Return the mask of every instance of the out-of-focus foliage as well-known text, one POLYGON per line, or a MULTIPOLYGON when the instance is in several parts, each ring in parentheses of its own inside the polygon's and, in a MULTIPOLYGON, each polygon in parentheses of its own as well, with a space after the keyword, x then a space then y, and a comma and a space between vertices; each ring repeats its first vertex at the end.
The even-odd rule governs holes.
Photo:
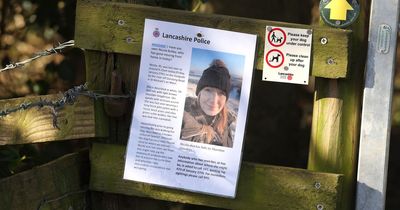
MULTIPOLYGON (((33 56, 37 52, 50 48, 54 45, 69 39, 73 39, 74 13, 76 1, 68 0, 57 0, 53 1, 37 0, 2 0, 0 6, 1 10, 0 27, 0 61, 2 67, 8 64, 23 60, 33 56)), ((76 79, 77 73, 77 62, 67 58, 63 52, 57 55, 41 58, 17 70, 10 71, 0 74, 0 98, 7 98, 27 95, 52 93, 64 90, 85 77, 80 76, 76 79)), ((72 52, 66 51, 67 54, 72 52)))
MULTIPOLYGON (((53 0, 49 1, 41 0, 0 0, 0 69, 5 67, 8 64, 18 62, 34 56, 38 52, 51 48, 55 45, 73 39, 76 1, 74 0, 53 0)), ((28 95, 38 95, 56 93, 66 90, 72 86, 84 83, 85 74, 84 67, 84 59, 83 54, 80 49, 68 49, 60 53, 50 56, 40 58, 20 68, 0 73, 0 99, 25 96, 28 95)), ((71 151, 70 143, 55 143, 31 145, 7 146, 0 146, 0 177, 5 177, 30 168, 36 165, 45 163, 61 155, 71 151)))
POLYGON ((2 147, 0 150, 0 177, 5 177, 10 175, 14 173, 14 169, 18 166, 20 166, 22 162, 26 159, 26 155, 21 155, 17 147, 2 147))

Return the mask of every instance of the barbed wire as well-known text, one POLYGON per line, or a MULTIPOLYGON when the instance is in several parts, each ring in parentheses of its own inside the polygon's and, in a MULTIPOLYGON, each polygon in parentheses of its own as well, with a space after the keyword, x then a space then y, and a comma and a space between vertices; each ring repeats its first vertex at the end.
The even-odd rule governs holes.
MULTIPOLYGON (((129 99, 135 96, 131 93, 124 95, 110 95, 98 93, 91 91, 87 90, 87 83, 82 85, 76 86, 64 92, 62 97, 58 100, 52 101, 40 98, 39 97, 39 101, 22 103, 18 106, 0 111, 0 118, 5 117, 10 114, 23 110, 31 109, 36 107, 40 109, 46 107, 50 109, 53 120, 53 127, 60 129, 58 125, 57 117, 58 111, 66 105, 73 105, 76 101, 78 96, 81 95, 86 96, 95 100, 102 98, 106 98, 115 99, 122 98, 129 99)), ((49 49, 36 53, 34 57, 15 63, 8 64, 4 69, 0 69, 0 73, 5 71, 14 69, 18 68, 39 58, 61 52, 61 50, 70 47, 74 47, 74 39, 63 43, 59 43, 59 45, 49 49)))
POLYGON ((87 96, 88 97, 92 98, 96 100, 96 99, 105 98, 115 99, 122 98, 130 99, 134 97, 134 94, 130 93, 126 95, 110 95, 98 93, 96 93, 92 91, 83 91, 85 92, 80 92, 79 95, 87 96))
POLYGON ((53 54, 61 52, 63 48, 64 49, 69 47, 73 47, 75 45, 74 40, 71 40, 63 43, 59 43, 58 46, 53 47, 53 48, 42 51, 35 54, 36 55, 28 59, 15 63, 11 63, 5 66, 7 67, 0 69, 0 73, 2 73, 2 72, 14 69, 24 66, 24 65, 33 61, 39 58, 53 54))
POLYGON ((126 95, 109 95, 98 93, 91 91, 87 91, 87 83, 82 85, 76 86, 64 92, 62 97, 60 99, 52 101, 39 98, 39 101, 33 102, 28 102, 22 103, 18 106, 0 111, 0 118, 5 117, 10 114, 18 111, 31 109, 36 107, 40 109, 46 107, 50 109, 53 120, 53 127, 59 129, 57 117, 58 115, 58 111, 66 105, 73 105, 76 101, 79 95, 85 96, 91 98, 95 100, 102 98, 109 98, 116 99, 120 98, 131 99, 135 96, 131 93, 126 95))

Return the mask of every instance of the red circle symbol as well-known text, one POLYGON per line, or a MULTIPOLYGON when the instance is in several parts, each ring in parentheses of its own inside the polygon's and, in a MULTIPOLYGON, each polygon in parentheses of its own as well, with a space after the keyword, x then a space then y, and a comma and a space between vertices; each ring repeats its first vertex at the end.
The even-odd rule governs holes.
POLYGON ((286 41, 286 33, 280 28, 273 28, 268 34, 268 40, 269 44, 270 44, 275 47, 279 47, 283 45, 286 41), (279 37, 275 35, 275 32, 278 31, 283 35, 279 37))
POLYGON ((277 68, 281 66, 284 62, 284 56, 282 52, 276 49, 273 49, 268 52, 265 57, 265 60, 268 65, 273 68, 277 68), (274 54, 270 54, 273 52, 277 52, 274 54), (271 58, 270 56, 271 55, 271 58))

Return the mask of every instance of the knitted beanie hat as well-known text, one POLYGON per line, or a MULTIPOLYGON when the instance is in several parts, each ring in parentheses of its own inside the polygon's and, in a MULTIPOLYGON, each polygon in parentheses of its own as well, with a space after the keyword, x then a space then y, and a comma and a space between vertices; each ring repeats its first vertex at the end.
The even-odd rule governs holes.
POLYGON ((227 99, 228 99, 231 86, 230 75, 228 70, 225 65, 223 61, 216 59, 210 64, 210 67, 203 71, 203 73, 197 85, 196 91, 196 95, 198 95, 201 90, 205 87, 212 87, 217 88, 225 92, 225 95, 227 99))

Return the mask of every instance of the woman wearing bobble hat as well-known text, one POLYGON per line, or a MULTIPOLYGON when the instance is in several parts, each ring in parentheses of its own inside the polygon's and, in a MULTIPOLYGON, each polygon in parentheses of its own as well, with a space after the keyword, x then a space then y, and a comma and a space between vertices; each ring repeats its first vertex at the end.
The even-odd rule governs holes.
POLYGON ((233 138, 230 126, 234 123, 235 118, 228 109, 227 103, 231 86, 231 77, 227 68, 223 61, 218 59, 213 61, 207 69, 203 71, 202 75, 197 85, 196 92, 197 98, 189 97, 186 98, 181 134, 181 139, 183 140, 229 147, 233 147, 233 138))

